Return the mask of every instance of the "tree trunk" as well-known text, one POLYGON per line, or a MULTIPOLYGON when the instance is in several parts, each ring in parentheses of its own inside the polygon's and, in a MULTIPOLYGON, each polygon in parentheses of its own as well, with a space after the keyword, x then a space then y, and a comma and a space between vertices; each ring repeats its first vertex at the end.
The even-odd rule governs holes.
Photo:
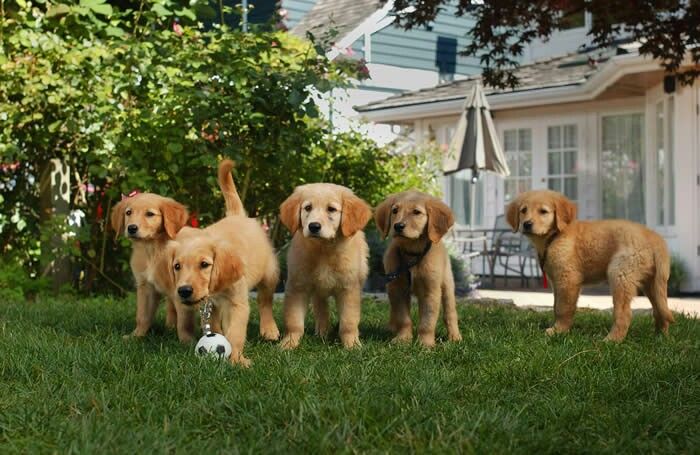
MULTIPOLYGON (((70 203, 70 181, 69 166, 63 163, 58 159, 52 159, 42 165, 39 183, 40 187, 40 216, 43 227, 49 227, 54 216, 59 215, 68 216, 70 203)), ((65 252, 67 239, 58 232, 51 236, 47 244, 42 245, 42 264, 43 274, 51 278, 53 290, 58 291, 61 286, 71 282, 71 265, 69 256, 65 252)))

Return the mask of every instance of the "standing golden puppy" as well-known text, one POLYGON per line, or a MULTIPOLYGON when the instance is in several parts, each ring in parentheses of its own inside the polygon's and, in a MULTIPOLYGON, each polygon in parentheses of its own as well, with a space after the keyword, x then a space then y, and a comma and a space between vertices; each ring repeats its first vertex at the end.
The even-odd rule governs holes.
POLYGON ((449 255, 441 239, 454 223, 452 211, 441 200, 415 190, 411 190, 390 196, 376 208, 375 222, 383 237, 391 235, 392 240, 384 256, 384 267, 389 281, 387 287, 391 308, 389 327, 396 334, 394 341, 412 341, 412 323, 410 315, 411 291, 418 297, 420 320, 418 330, 419 341, 426 347, 435 346, 435 331, 441 303, 450 341, 461 341, 456 308, 454 278, 452 273, 449 255))
POLYGON ((260 333, 263 338, 276 341, 280 336, 272 312, 274 290, 278 281, 278 263, 269 239, 257 220, 243 216, 229 216, 195 234, 171 244, 173 279, 176 284, 177 293, 184 305, 193 306, 209 298, 213 301, 212 327, 215 332, 222 332, 232 346, 231 363, 248 367, 251 362, 243 354, 249 316, 248 294, 251 289, 257 288, 260 317, 260 333))
POLYGON ((280 219, 293 235, 288 254, 288 277, 285 289, 284 314, 286 333, 280 345, 285 349, 292 349, 298 346, 304 330, 304 317, 309 298, 312 300, 317 334, 323 337, 327 335, 329 327, 328 297, 333 296, 338 308, 340 323, 339 336, 344 347, 351 348, 359 345, 359 326, 361 310, 361 290, 368 273, 368 259, 369 250, 362 230, 371 217, 371 209, 366 202, 356 196, 347 188, 333 184, 318 183, 299 186, 280 208, 280 219))
MULTIPOLYGON (((114 206, 111 212, 111 224, 117 236, 123 233, 132 241, 133 247, 130 263, 136 283, 137 304, 136 327, 130 336, 141 337, 146 335, 151 326, 161 295, 168 296, 167 317, 166 322, 169 327, 177 324, 176 306, 170 298, 167 262, 165 255, 167 242, 175 237, 185 225, 188 217, 187 209, 175 200, 150 193, 142 193, 124 199, 114 206)), ((178 335, 183 342, 192 338, 178 327, 178 335)), ((181 324, 187 319, 193 319, 192 315, 182 315, 181 324)))
POLYGON ((555 324, 546 331, 548 335, 568 332, 572 324, 578 298, 582 286, 607 281, 612 290, 614 323, 605 340, 620 341, 625 338, 632 319, 631 301, 641 287, 652 303, 657 331, 667 333, 669 324, 674 320, 667 304, 667 283, 670 271, 670 261, 666 244, 661 236, 642 225, 624 220, 576 221, 576 206, 562 194, 553 191, 541 190, 522 193, 508 206, 506 217, 514 232, 522 232, 536 248, 540 262, 551 281, 554 292, 555 324))

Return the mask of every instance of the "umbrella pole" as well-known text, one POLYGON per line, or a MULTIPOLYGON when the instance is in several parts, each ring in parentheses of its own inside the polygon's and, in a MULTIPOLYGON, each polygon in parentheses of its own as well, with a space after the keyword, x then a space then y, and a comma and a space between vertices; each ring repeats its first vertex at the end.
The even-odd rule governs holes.
POLYGON ((476 214, 476 210, 475 206, 476 202, 476 184, 477 180, 473 178, 472 179, 470 191, 470 224, 473 230, 476 227, 475 222, 476 214))

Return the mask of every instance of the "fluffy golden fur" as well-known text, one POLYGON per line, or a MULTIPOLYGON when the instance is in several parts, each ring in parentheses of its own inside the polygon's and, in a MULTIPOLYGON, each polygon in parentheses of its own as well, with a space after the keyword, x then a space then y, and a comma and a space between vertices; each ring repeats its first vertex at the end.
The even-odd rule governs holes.
MULTIPOLYGON (((187 208, 174 200, 150 193, 142 193, 124 199, 114 206, 111 212, 111 224, 117 237, 123 234, 131 240, 133 246, 130 264, 135 279, 137 299, 136 327, 130 336, 143 337, 149 331, 162 294, 168 297, 166 317, 166 324, 171 327, 178 325, 177 306, 171 298, 172 283, 169 282, 167 275, 167 260, 165 254, 167 242, 175 237, 185 225, 188 218, 187 208)), ((192 338, 178 328, 178 335, 183 342, 192 338)), ((179 325, 187 325, 186 321, 193 316, 183 314, 179 325)))
POLYGON ((421 344, 427 347, 435 346, 435 331, 441 304, 443 308, 443 318, 448 331, 448 338, 452 341, 461 341, 461 335, 459 331, 454 290, 454 280, 447 250, 441 240, 454 223, 453 215, 448 206, 438 199, 417 191, 413 190, 391 195, 375 209, 375 217, 376 225, 384 237, 391 235, 391 242, 384 256, 384 268, 386 273, 391 273, 405 266, 407 262, 423 253, 429 243, 430 248, 422 259, 407 271, 386 285, 391 307, 389 327, 395 335, 394 342, 406 342, 412 340, 412 323, 410 315, 411 292, 417 297, 419 306, 419 317, 418 338, 421 344))
POLYGON ((335 184, 317 183, 297 187, 293 193, 280 207, 280 219, 293 235, 287 257, 288 265, 288 277, 285 289, 284 314, 286 333, 280 345, 285 349, 293 349, 299 345, 304 329, 304 318, 309 298, 312 302, 317 334, 322 337, 327 336, 329 329, 328 297, 334 297, 339 313, 339 336, 344 347, 351 348, 360 345, 359 326, 361 311, 361 290, 368 273, 368 259, 369 250, 362 230, 371 217, 371 207, 347 188, 335 184))
POLYGON ((576 221, 576 206, 562 194, 552 191, 543 190, 524 192, 508 205, 506 217, 514 232, 520 232, 528 237, 537 251, 554 291, 554 306, 555 324, 547 330, 547 334, 564 333, 570 331, 581 286, 607 281, 611 289, 613 300, 613 325, 605 340, 620 341, 625 338, 632 319, 631 301, 639 289, 643 290, 651 302, 657 331, 666 333, 673 318, 667 304, 667 283, 670 271, 670 261, 666 243, 661 236, 642 225, 624 220, 576 221))
POLYGON ((272 313, 274 291, 279 277, 278 262, 269 238, 256 219, 246 217, 243 207, 230 174, 232 162, 224 161, 219 168, 219 182, 226 201, 227 217, 208 227, 193 233, 189 230, 180 235, 169 246, 168 253, 170 257, 169 268, 180 303, 190 308, 208 298, 213 300, 212 329, 216 332, 223 333, 232 346, 231 363, 248 367, 251 361, 243 355, 249 315, 248 292, 257 287, 260 318, 260 335, 267 340, 278 340, 279 332, 272 313))

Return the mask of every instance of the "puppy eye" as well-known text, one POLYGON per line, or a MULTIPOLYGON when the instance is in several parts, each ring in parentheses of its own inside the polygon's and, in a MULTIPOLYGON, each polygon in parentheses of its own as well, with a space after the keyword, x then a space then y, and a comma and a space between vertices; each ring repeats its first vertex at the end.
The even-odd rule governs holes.
POLYGON ((306 212, 310 212, 312 209, 312 205, 308 204, 310 205, 305 206, 304 209, 306 212))
POLYGON ((520 211, 520 213, 525 214, 527 212, 527 208, 525 207, 523 207, 520 211))
POLYGON ((205 269, 211 265, 205 261, 202 261, 200 265, 201 268, 204 269, 205 269))
POLYGON ((333 213, 337 211, 338 210, 334 207, 330 206, 327 208, 328 212, 333 213))
POLYGON ((155 213, 151 212, 152 211, 147 211, 146 213, 146 217, 151 217, 155 216, 155 213))
POLYGON ((179 271, 181 269, 181 265, 179 263, 175 263, 177 264, 174 264, 174 270, 179 271))
POLYGON ((549 212, 545 209, 540 209, 539 212, 540 214, 544 215, 548 213, 549 212))
POLYGON ((394 207, 392 210, 393 215, 394 214, 397 214, 398 212, 398 207, 394 207))
POLYGON ((132 212, 132 211, 133 210, 129 209, 125 212, 127 216, 131 216, 132 212))
POLYGON ((420 215, 422 212, 420 210, 416 209, 414 209, 413 212, 414 215, 420 215))

